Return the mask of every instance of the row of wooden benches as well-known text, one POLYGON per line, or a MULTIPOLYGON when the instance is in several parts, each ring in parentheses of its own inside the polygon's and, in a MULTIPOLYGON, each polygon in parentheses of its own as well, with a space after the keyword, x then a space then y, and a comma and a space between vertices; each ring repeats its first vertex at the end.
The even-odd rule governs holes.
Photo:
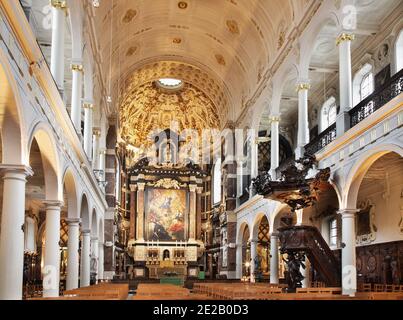
POLYGON ((139 284, 135 293, 132 300, 210 300, 210 298, 205 295, 195 294, 191 293, 189 289, 174 285, 168 284, 139 284))
POLYGON ((394 285, 376 284, 366 283, 358 286, 358 291, 363 292, 403 292, 403 285, 394 285))
POLYGON ((129 284, 100 283, 99 284, 87 287, 84 287, 72 290, 68 290, 64 292, 63 296, 50 298, 33 298, 28 300, 128 300, 129 284))
POLYGON ((347 300, 351 299, 366 300, 403 300, 403 293, 399 292, 363 292, 357 293, 355 297, 343 296, 341 287, 325 287, 303 288, 298 288, 296 293, 284 293, 284 285, 252 284, 218 284, 208 283, 210 284, 195 283, 193 291, 196 293, 202 294, 214 299, 243 300, 347 300))

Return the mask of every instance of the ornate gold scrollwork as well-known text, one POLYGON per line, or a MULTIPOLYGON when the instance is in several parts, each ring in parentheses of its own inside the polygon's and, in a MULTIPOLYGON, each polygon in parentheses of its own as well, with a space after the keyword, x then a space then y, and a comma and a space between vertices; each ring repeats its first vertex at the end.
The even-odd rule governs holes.
POLYGON ((179 189, 186 186, 186 184, 181 184, 176 180, 168 178, 163 178, 165 179, 161 179, 154 183, 150 182, 146 185, 151 186, 156 188, 173 189, 179 189))
POLYGON ((342 33, 336 40, 336 45, 339 46, 342 42, 347 41, 353 41, 355 39, 355 35, 354 34, 342 33))
POLYGON ((311 89, 311 85, 308 83, 301 83, 296 86, 296 91, 298 92, 304 90, 309 90, 311 89))
POLYGON ((84 70, 83 66, 79 64, 73 64, 72 63, 71 68, 72 71, 83 72, 84 70))
POLYGON ((68 6, 67 8, 67 3, 66 1, 58 0, 51 0, 50 3, 51 6, 57 9, 67 10, 68 6))

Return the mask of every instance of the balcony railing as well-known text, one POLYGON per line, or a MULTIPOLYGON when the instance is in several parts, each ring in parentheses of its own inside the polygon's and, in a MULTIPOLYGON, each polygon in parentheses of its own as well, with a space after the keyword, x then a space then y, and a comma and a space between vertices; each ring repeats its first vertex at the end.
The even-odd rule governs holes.
POLYGON ((336 123, 335 123, 329 127, 325 130, 316 138, 307 145, 305 147, 305 153, 308 154, 313 155, 315 154, 322 149, 335 140, 337 135, 336 127, 336 123))
POLYGON ((382 86, 376 90, 368 97, 362 101, 355 107, 349 111, 350 119, 350 129, 368 117, 383 106, 396 97, 403 91, 403 69, 396 74, 388 81, 382 86))
MULTIPOLYGON (((389 79, 385 84, 376 90, 369 96, 361 102, 355 107, 349 111, 350 121, 350 128, 352 128, 368 117, 400 94, 402 93, 403 89, 403 69, 389 79)), ((336 123, 325 130, 305 147, 305 153, 313 155, 335 140, 337 136, 336 123)))

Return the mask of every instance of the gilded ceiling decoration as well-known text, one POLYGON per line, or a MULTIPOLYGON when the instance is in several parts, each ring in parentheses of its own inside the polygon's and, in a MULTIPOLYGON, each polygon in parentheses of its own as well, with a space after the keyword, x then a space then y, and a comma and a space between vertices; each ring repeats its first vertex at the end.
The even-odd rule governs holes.
MULTIPOLYGON (((100 6, 94 12, 94 22, 101 50, 101 67, 106 75, 110 75, 110 83, 116 84, 108 94, 116 100, 124 83, 131 83, 132 75, 150 61, 162 63, 167 60, 174 61, 179 65, 184 65, 181 72, 168 70, 159 75, 160 65, 153 67, 152 74, 148 74, 146 81, 154 81, 161 77, 171 77, 180 78, 203 91, 214 102, 220 114, 225 116, 224 123, 236 121, 242 112, 241 104, 243 97, 242 92, 246 92, 249 101, 261 90, 261 82, 255 79, 263 79, 265 74, 272 68, 281 49, 280 45, 285 43, 292 26, 297 26, 311 4, 315 0, 222 0, 218 1, 160 0, 147 1, 116 0, 100 2, 100 6), (171 73, 181 73, 185 76, 176 75, 171 73), (279 27, 286 22, 284 29, 279 27), (242 35, 247 29, 247 36, 242 35)), ((140 84, 146 83, 141 79, 140 84)))
POLYGON ((239 31, 238 23, 234 20, 228 20, 226 23, 227 26, 230 33, 231 32, 232 34, 239 35, 240 33, 240 29, 239 31))
POLYGON ((207 73, 196 67, 188 64, 171 61, 161 61, 159 62, 151 63, 138 68, 127 80, 121 91, 121 96, 124 97, 126 93, 135 91, 137 87, 146 83, 157 80, 161 78, 171 78, 180 79, 192 85, 205 93, 217 108, 221 124, 225 124, 226 118, 228 115, 229 110, 228 101, 229 101, 228 94, 223 91, 223 85, 218 82, 207 73))
POLYGON ((137 14, 137 11, 132 9, 129 9, 126 13, 122 19, 122 22, 127 24, 128 23, 129 23, 134 19, 137 14))
POLYGON ((216 54, 215 57, 217 61, 217 63, 223 66, 227 65, 226 64, 224 57, 220 54, 216 54))
POLYGON ((181 9, 187 9, 188 5, 187 2, 183 1, 181 1, 178 3, 178 7, 181 9))
POLYGON ((154 130, 164 130, 171 127, 171 122, 177 122, 179 131, 186 129, 195 129, 201 134, 203 129, 216 129, 220 128, 220 123, 217 109, 212 101, 200 90, 189 83, 185 83, 182 89, 169 91, 162 89, 154 82, 149 82, 133 89, 127 92, 122 101, 120 108, 120 137, 127 143, 136 148, 146 147, 151 145, 150 135, 157 132, 154 130))

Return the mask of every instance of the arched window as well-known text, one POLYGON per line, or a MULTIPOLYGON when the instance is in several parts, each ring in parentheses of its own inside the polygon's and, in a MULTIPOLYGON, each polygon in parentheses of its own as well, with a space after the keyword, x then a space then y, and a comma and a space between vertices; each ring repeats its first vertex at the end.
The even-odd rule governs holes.
POLYGON ((320 132, 322 132, 328 128, 330 126, 336 122, 337 114, 337 109, 336 98, 332 97, 326 101, 322 107, 321 112, 321 121, 320 132))
POLYGON ((371 64, 367 63, 357 72, 354 78, 353 85, 353 102, 354 106, 358 105, 359 103, 373 93, 374 89, 374 80, 373 69, 371 64))
POLYGON ((396 42, 395 49, 396 68, 396 73, 403 69, 403 28, 400 32, 396 42))
POLYGON ((371 95, 374 89, 374 79, 373 74, 372 72, 368 72, 363 78, 361 82, 360 89, 360 91, 361 101, 368 97, 370 95, 371 95))
POLYGON ((221 201, 221 182, 222 178, 221 165, 221 159, 217 159, 215 165, 214 164, 213 179, 213 205, 219 204, 221 201))
POLYGON ((332 247, 336 247, 338 243, 337 244, 338 236, 338 227, 337 218, 333 218, 329 220, 329 246, 332 247))

